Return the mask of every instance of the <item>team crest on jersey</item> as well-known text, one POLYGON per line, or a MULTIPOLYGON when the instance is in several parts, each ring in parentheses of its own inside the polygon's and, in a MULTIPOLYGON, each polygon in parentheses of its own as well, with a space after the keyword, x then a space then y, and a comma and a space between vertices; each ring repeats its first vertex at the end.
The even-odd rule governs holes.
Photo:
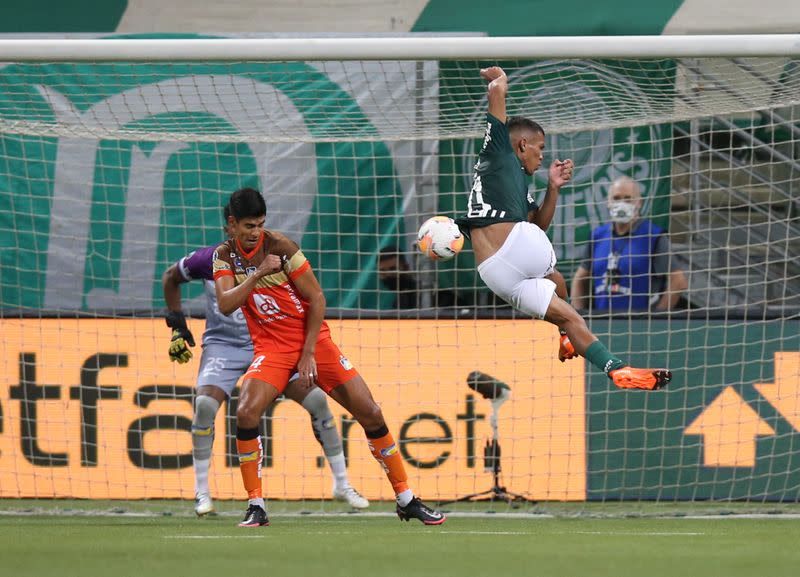
POLYGON ((234 256, 234 263, 236 267, 242 268, 243 266, 243 264, 241 260, 237 255, 235 258, 234 256))
POLYGON ((339 361, 342 367, 346 370, 352 370, 353 366, 350 362, 345 356, 341 355, 340 356, 339 361))

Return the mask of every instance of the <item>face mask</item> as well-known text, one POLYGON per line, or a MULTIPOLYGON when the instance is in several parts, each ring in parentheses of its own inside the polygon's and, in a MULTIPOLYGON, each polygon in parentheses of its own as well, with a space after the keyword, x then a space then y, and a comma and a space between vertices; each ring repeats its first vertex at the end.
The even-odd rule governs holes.
POLYGON ((609 203, 609 212, 612 222, 617 223, 629 223, 634 219, 636 210, 636 205, 625 201, 621 201, 619 202, 613 202, 609 203))

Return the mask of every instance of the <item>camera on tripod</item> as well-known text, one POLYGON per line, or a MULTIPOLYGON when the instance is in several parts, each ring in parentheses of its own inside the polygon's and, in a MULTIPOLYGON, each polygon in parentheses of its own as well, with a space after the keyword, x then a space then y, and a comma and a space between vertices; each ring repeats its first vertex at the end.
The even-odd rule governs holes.
POLYGON ((501 450, 499 442, 498 421, 499 407, 511 397, 511 389, 507 384, 481 371, 472 371, 467 377, 467 386, 492 403, 492 413, 489 420, 492 431, 492 438, 486 441, 484 449, 484 470, 493 474, 493 486, 485 491, 464 496, 452 501, 444 501, 442 504, 459 501, 504 501, 516 508, 520 502, 534 503, 535 502, 522 495, 510 492, 505 487, 500 485, 499 474, 501 470, 501 450))

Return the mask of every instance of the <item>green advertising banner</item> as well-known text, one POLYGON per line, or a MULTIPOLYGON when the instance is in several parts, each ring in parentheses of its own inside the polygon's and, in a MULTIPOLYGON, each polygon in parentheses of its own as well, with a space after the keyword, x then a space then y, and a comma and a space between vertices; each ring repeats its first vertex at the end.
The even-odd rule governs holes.
POLYGON ((589 373, 586 401, 587 411, 588 499, 797 501, 800 497, 800 408, 800 320, 778 320, 762 321, 632 320, 593 320, 590 328, 614 351, 625 351, 626 360, 635 366, 670 367, 675 377, 666 390, 650 392, 610 389, 608 379, 596 371, 589 373))
MULTIPOLYGON (((0 250, 3 273, 0 296, 4 308, 89 311, 147 310, 161 307, 161 271, 192 249, 223 241, 222 208, 231 192, 245 185, 263 190, 268 204, 268 226, 285 232, 300 243, 326 289, 329 307, 376 309, 389 304, 394 296, 381 293, 375 269, 378 251, 403 233, 403 189, 398 178, 392 149, 381 137, 380 119, 368 118, 361 110, 359 97, 380 98, 382 88, 369 86, 369 73, 358 64, 345 64, 330 74, 308 63, 98 64, 11 64, 0 68, 0 151, 0 250), (291 135, 271 142, 277 127, 291 135), (332 133, 344 135, 335 142, 326 137, 332 133), (108 138, 129 132, 137 137, 108 138)), ((201 295, 202 286, 191 286, 189 297, 201 295)), ((408 71, 395 71, 401 79, 408 71)))

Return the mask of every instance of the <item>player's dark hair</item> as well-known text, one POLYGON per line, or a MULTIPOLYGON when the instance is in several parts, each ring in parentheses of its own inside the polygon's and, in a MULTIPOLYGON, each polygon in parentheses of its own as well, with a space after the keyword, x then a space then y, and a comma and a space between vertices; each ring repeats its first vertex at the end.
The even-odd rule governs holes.
POLYGON ((521 130, 529 131, 535 134, 541 134, 544 138, 545 132, 541 125, 534 121, 524 117, 516 116, 508 119, 507 126, 509 133, 521 130))
POLYGON ((230 204, 229 203, 224 206, 223 211, 223 215, 224 221, 226 224, 231 214, 230 204))
POLYGON ((266 205, 262 194, 257 190, 250 188, 243 188, 234 192, 231 196, 228 205, 231 214, 236 220, 240 220, 244 218, 250 218, 266 216, 266 205))

